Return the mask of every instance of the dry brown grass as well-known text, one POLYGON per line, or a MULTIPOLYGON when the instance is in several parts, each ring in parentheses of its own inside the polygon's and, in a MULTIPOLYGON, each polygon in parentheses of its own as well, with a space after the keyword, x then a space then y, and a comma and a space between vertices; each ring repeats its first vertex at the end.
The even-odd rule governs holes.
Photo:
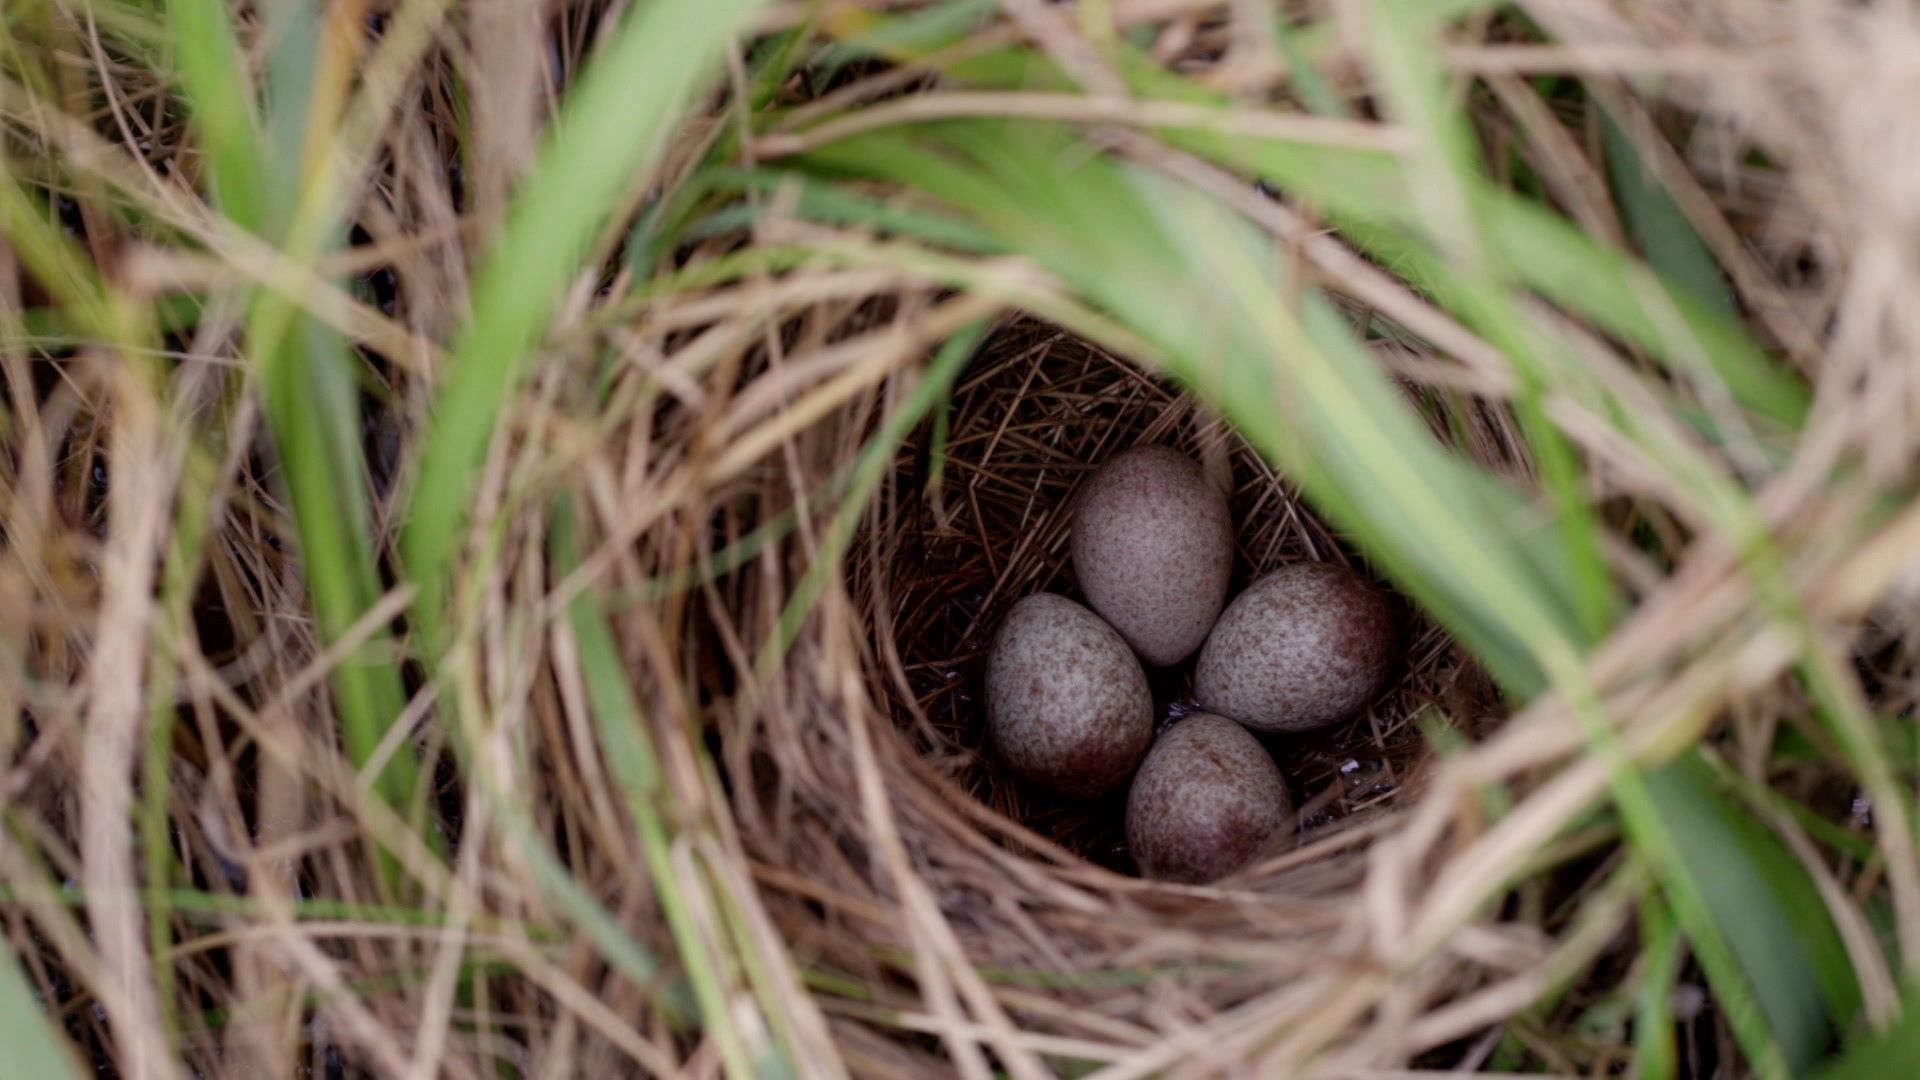
MULTIPOLYGON (((378 136, 351 201, 357 238, 333 285, 231 228, 208 207, 188 133, 153 74, 60 4, 34 49, 64 83, 0 82, 8 166, 49 194, 92 265, 133 298, 204 295, 209 307, 142 363, 115 342, 25 329, 60 298, 24 255, 0 242, 0 887, 0 925, 41 1004, 92 1066, 147 1076, 771 1074, 901 1076, 1391 1075, 1504 1061, 1533 1071, 1603 1076, 1628 1069, 1650 873, 1602 806, 1611 774, 1562 693, 1512 711, 1468 652, 1416 610, 1396 686, 1352 725, 1272 745, 1300 805, 1296 845, 1215 887, 1168 887, 1131 876, 1114 805, 1057 805, 1009 783, 982 752, 979 663, 999 612, 1033 590, 1073 591, 1065 551, 1072 492, 1088 467, 1139 441, 1181 445, 1229 484, 1239 535, 1235 583, 1296 558, 1368 562, 1225 424, 1139 357, 1118 357, 1015 307, 1060 313, 1062 286, 1015 256, 972 261, 977 291, 955 292, 869 234, 797 221, 772 193, 761 221, 673 253, 694 269, 750 246, 801 243, 845 257, 630 301, 627 270, 583 274, 489 452, 459 636, 435 686, 404 656, 413 699, 384 752, 421 755, 435 777, 425 837, 376 796, 343 747, 327 677, 354 643, 399 618, 411 595, 397 586, 344 643, 319 640, 239 339, 245 291, 270 280, 360 349, 383 555, 474 266, 559 94, 605 22, 599 4, 475 3, 441 28, 378 136), (983 318, 994 328, 943 406, 905 440, 793 639, 782 615, 811 568, 831 561, 846 469, 918 386, 933 347, 983 318), (613 711, 568 605, 585 595, 604 609, 633 716, 613 711), (212 496, 189 587, 168 591, 187 493, 212 496), (577 570, 555 565, 553 496, 572 506, 583 555, 577 570), (605 723, 628 721, 648 752, 637 791, 605 723), (174 858, 174 881, 145 880, 155 849, 174 858), (453 77, 488 88, 457 113, 453 77)), ((1853 813, 1869 788, 1842 767, 1795 670, 1820 669, 1861 716, 1912 716, 1920 356, 1920 133, 1906 113, 1920 75, 1920 24, 1899 5, 1527 1, 1550 45, 1480 15, 1452 43, 1481 138, 1526 160, 1551 203, 1596 236, 1617 232, 1591 108, 1542 97, 1528 75, 1578 73, 1634 117, 1637 140, 1726 271, 1753 330, 1816 387, 1814 418, 1785 463, 1716 455, 1764 514, 1807 632, 1786 630, 1706 512, 1577 401, 1548 399, 1619 542, 1606 554, 1635 609, 1585 661, 1594 710, 1645 756, 1702 741, 1738 775, 1795 799, 1859 842, 1842 850, 1783 813, 1769 820, 1827 895, 1873 1025, 1893 1019, 1920 960, 1920 871, 1897 804, 1853 813), (1774 761, 1780 731, 1810 733, 1817 753, 1774 761)), ((871 65, 816 93, 822 112, 860 105, 841 130, 935 115, 1043 115, 1093 125, 1100 144, 1219 195, 1356 315, 1382 320, 1373 355, 1443 435, 1488 472, 1532 483, 1505 357, 1312 217, 1152 138, 1186 114, 1095 96, 949 93, 918 70, 871 65)), ((1245 103, 1224 122, 1261 135, 1400 149, 1397 124, 1304 116, 1243 2, 1130 0, 1109 5, 1120 26, 1156 25, 1152 53, 1245 103)), ((1010 0, 975 42, 1032 40, 1094 90, 1114 81, 1067 7, 1010 0)), ((1680 970, 1680 1068, 1703 1077, 1742 1069, 1726 1020, 1691 962, 1680 970)), ((669 188, 743 115, 725 93, 668 153, 669 188)), ((1320 66, 1343 95, 1366 96, 1365 57, 1336 38, 1320 66)), ((1647 368, 1629 349, 1583 334, 1601 378, 1625 385, 1647 368)), ((746 145, 772 158, 830 138, 834 128, 764 132, 746 145)), ((1159 704, 1181 708, 1179 674, 1155 677, 1159 704)), ((797 25, 804 7, 766 12, 762 28, 797 25)))

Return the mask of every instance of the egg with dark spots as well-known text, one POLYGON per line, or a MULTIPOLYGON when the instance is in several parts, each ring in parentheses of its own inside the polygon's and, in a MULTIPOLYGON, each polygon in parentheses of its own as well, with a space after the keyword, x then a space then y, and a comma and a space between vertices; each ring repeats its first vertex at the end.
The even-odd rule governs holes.
POLYGON ((1191 885, 1212 882, 1243 867, 1279 840, 1292 812, 1283 778, 1269 754, 1245 728, 1222 716, 1201 713, 1177 722, 1155 742, 1135 777, 1128 795, 1125 826, 1129 849, 1144 876, 1191 885))
POLYGON ((1357 574, 1335 563, 1313 562, 1290 565, 1256 580, 1225 609, 1201 651, 1195 674, 1194 695, 1202 706, 1261 732, 1303 731, 1345 720, 1366 705, 1383 688, 1392 668, 1398 633, 1395 611, 1385 595, 1357 574))
POLYGON ((1038 594, 1017 602, 1004 618, 989 652, 987 683, 989 730, 995 751, 1014 776, 1065 795, 1091 798, 1117 789, 1127 782, 1152 743, 1154 722, 1151 693, 1142 666, 1119 634, 1092 611, 1060 595, 1038 594))
POLYGON ((1169 666, 1186 658, 1203 643, 1225 600, 1235 544, 1226 498, 1194 460, 1165 446, 1142 446, 1118 454, 1099 467, 1082 486, 1074 516, 1071 544, 1074 571, 1091 607, 1108 621, 1148 665, 1169 666))

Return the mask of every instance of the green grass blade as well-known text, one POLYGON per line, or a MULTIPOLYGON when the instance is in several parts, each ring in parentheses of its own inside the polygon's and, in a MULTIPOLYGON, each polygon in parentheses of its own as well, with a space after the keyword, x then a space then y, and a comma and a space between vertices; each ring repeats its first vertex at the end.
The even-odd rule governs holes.
POLYGON ((1610 115, 1601 116, 1607 170, 1625 226, 1651 268, 1721 317, 1730 321, 1739 318, 1729 298, 1728 282, 1705 244, 1671 196, 1645 166, 1633 141, 1610 115))
POLYGON ((52 222, 52 215, 41 199, 23 187, 4 159, 0 159, 0 237, 8 242, 12 252, 61 305, 73 333, 93 344, 122 337, 120 322, 122 314, 85 257, 52 222))
POLYGON ((255 99, 242 50, 230 18, 228 5, 217 0, 178 0, 168 6, 170 36, 174 44, 174 59, 205 157, 209 181, 221 210, 242 228, 258 232, 265 227, 268 216, 265 152, 253 103, 255 99))
POLYGON ((1396 578, 1470 642, 1509 686, 1528 694, 1546 685, 1533 643, 1578 637, 1574 601, 1561 581, 1541 570, 1561 559, 1551 538, 1520 528, 1522 499, 1439 446, 1353 339, 1353 328, 1320 299, 1309 297, 1296 324, 1273 298, 1285 294, 1254 231, 1191 191, 1107 159, 1080 159, 1069 169, 1071 133, 1049 124, 968 122, 871 133, 824 148, 807 159, 816 167, 892 179, 935 197, 996 236, 1001 244, 1028 254, 1159 349, 1170 371, 1229 416, 1254 444, 1302 482, 1315 504, 1358 535, 1396 578), (1117 219, 1136 223, 1124 231, 1106 225, 1117 219))
POLYGON ((1436 61, 1439 51, 1424 29, 1433 26, 1431 5, 1388 0, 1371 19, 1374 66, 1383 81, 1387 106, 1416 137, 1416 151, 1402 162, 1406 188, 1425 197, 1416 205, 1436 248, 1448 255, 1451 306, 1483 329, 1511 361, 1519 383, 1512 407, 1561 524, 1559 536, 1576 585, 1572 593, 1581 628, 1588 643, 1602 639, 1621 606, 1601 551, 1602 529, 1590 503, 1576 453, 1566 437, 1547 417, 1544 398, 1554 382, 1547 357, 1552 351, 1525 315, 1512 264, 1491 256, 1474 197, 1489 188, 1480 171, 1477 143, 1462 111, 1449 106, 1450 93, 1436 61))
POLYGON ((46 1013, 33 994, 15 961, 11 951, 0 951, 0 1046, 6 1047, 6 1069, 14 1076, 55 1079, 80 1077, 80 1068, 66 1040, 48 1021, 46 1013))
MULTIPOLYGON (((298 315, 285 297, 263 290, 254 295, 246 327, 299 535, 302 569, 323 640, 336 641, 354 626, 382 594, 362 457, 352 356, 340 335, 298 315)), ((251 106, 254 94, 227 5, 214 0, 181 0, 170 9, 188 104, 212 171, 210 179, 221 208, 235 223, 268 239, 280 239, 290 223, 305 174, 302 157, 310 123, 320 119, 309 112, 322 14, 299 5, 274 5, 276 34, 267 72, 276 105, 263 134, 251 106)), ((381 631, 337 665, 332 680, 349 755, 357 765, 368 762, 405 706, 405 692, 390 644, 381 631)), ((401 752, 375 778, 376 788, 390 804, 404 808, 416 798, 419 773, 411 753, 401 752)))
MULTIPOLYGON (((750 171, 717 169, 712 181, 717 192, 736 191, 770 196, 788 186, 797 194, 790 212, 806 219, 842 227, 864 228, 877 234, 905 236, 951 250, 980 254, 997 253, 1005 249, 991 234, 964 220, 893 203, 819 181, 804 174, 783 170, 763 169, 750 171)), ((686 235, 686 239, 697 239, 749 226, 764 212, 762 208, 734 203, 695 222, 686 235)))
MULTIPOLYGON (((379 600, 381 589, 358 424, 359 405, 351 368, 356 361, 338 334, 302 318, 279 352, 261 364, 266 411, 283 466, 301 541, 302 569, 324 640, 339 641, 379 600)), ((389 636, 382 630, 340 663, 332 675, 349 755, 356 765, 366 765, 404 709, 406 697, 389 636)), ((420 772, 410 749, 394 754, 374 782, 389 803, 404 809, 414 801, 420 772)), ((274 319, 278 298, 265 297, 249 326, 260 336, 259 321, 274 319)))
POLYGON ((1705 903, 1739 970, 1719 970, 1701 954, 1710 981, 1722 1000, 1737 991, 1728 981, 1739 979, 1758 1004, 1789 1068, 1798 1074, 1818 1060, 1833 1029, 1844 1030, 1860 1007, 1860 992, 1846 950, 1812 880, 1779 840, 1717 792, 1712 772, 1696 752, 1646 776, 1646 785, 1677 850, 1686 856, 1675 868, 1705 903))
POLYGON ((1488 193, 1481 208, 1497 253, 1517 268, 1524 281, 1547 298, 1594 321, 1599 327, 1665 359, 1675 371, 1721 380, 1739 403, 1778 425, 1797 430, 1804 422, 1811 398, 1803 382, 1759 349, 1739 325, 1687 292, 1673 289, 1644 265, 1625 254, 1603 246, 1548 209, 1503 193, 1488 193))
MULTIPOLYGON (((1684 291, 1674 289, 1642 263, 1591 238, 1552 211, 1521 196, 1481 184, 1467 191, 1464 211, 1481 226, 1485 258, 1510 272, 1520 283, 1664 361, 1670 369, 1721 380, 1736 401, 1775 424, 1796 430, 1805 419, 1810 394, 1799 376, 1760 349, 1736 322, 1684 291)), ((1400 160, 1386 153, 1185 128, 1159 131, 1168 142, 1277 185, 1325 213, 1352 240, 1383 264, 1397 267, 1401 250, 1423 246, 1416 238, 1423 224, 1421 201, 1414 196, 1426 183, 1405 176, 1400 160)), ((1147 60, 1122 66, 1138 94, 1195 104, 1225 105, 1224 99, 1147 60)), ((1455 160, 1465 153, 1456 145, 1440 159, 1455 160)))
POLYGON ((1912 1076, 1920 1059, 1920 990, 1907 994, 1899 1017, 1888 1030, 1857 1041, 1840 1056, 1813 1074, 1820 1080, 1886 1080, 1890 1078, 1912 1076))
POLYGON ((996 0, 952 0, 928 8, 887 15, 846 8, 826 28, 841 39, 838 48, 830 56, 844 55, 846 59, 873 57, 902 61, 917 59, 965 40, 994 15, 998 7, 996 0))
POLYGON ((796 586, 782 612, 778 634, 769 641, 758 663, 762 674, 768 673, 790 648, 831 574, 836 573, 870 500, 893 463, 899 446, 927 414, 943 401, 958 375, 986 333, 987 325, 983 322, 974 324, 946 342, 908 400, 888 418, 883 426, 867 443, 855 465, 849 492, 839 505, 820 544, 819 553, 796 586))
POLYGON ((581 272, 581 259, 623 192, 651 169, 672 129, 714 66, 742 18, 762 0, 660 0, 634 12, 580 79, 565 102, 555 132, 514 201, 504 233, 476 274, 468 323, 454 345, 452 363, 426 433, 401 543, 406 566, 420 590, 415 610, 430 648, 439 634, 448 584, 478 469, 504 403, 537 346, 565 284, 581 272))
MULTIPOLYGON (((583 591, 569 604, 568 619, 577 645, 580 667, 592 708, 593 719, 615 783, 624 794, 648 867, 648 872, 707 1030, 720 1046, 730 1072, 743 1077, 753 1075, 729 1010, 724 976, 717 971, 681 889, 700 886, 682 880, 671 862, 669 828, 657 802, 666 798, 659 762, 604 612, 592 591, 583 591)), ((557 575, 564 578, 578 568, 580 560, 571 504, 563 502, 556 511, 551 534, 552 558, 557 575)))
MULTIPOLYGON (((1723 380, 1736 401, 1778 425, 1795 429, 1804 421, 1809 399, 1804 383, 1759 349, 1742 330, 1687 294, 1670 289, 1658 276, 1625 254, 1604 246, 1549 210, 1509 193, 1483 188, 1474 195, 1475 212, 1485 229, 1490 256, 1507 265, 1523 284, 1610 332, 1664 359, 1671 369, 1723 380)), ((1212 137, 1185 133, 1178 142, 1204 140, 1221 160, 1253 166, 1316 201, 1325 199, 1336 221, 1373 256, 1390 265, 1408 244, 1404 196, 1360 156, 1340 150, 1306 155, 1245 139, 1236 147, 1212 137), (1344 177, 1344 195, 1320 177, 1344 177), (1324 167, 1306 159, 1337 158, 1324 167)))
POLYGON ((1318 69, 1303 42, 1301 32, 1287 24, 1281 13, 1261 10, 1261 16, 1270 20, 1268 31, 1277 51, 1289 66, 1288 77, 1295 93, 1306 107, 1320 115, 1339 117, 1350 116, 1350 111, 1331 84, 1318 69))
POLYGON ((1635 996, 1635 1012, 1633 1024, 1634 1058, 1637 1075, 1649 1079, 1674 1077, 1677 1073, 1677 1052, 1672 998, 1683 953, 1681 936, 1670 912, 1658 898, 1650 894, 1643 903, 1640 923, 1642 968, 1635 996))

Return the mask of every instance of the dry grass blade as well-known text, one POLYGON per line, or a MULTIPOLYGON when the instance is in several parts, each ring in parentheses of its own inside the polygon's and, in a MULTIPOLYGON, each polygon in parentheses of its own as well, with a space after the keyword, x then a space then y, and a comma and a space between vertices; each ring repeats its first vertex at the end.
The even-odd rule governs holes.
POLYGON ((127 1038, 125 1069, 137 1076, 174 1074, 153 986, 152 960, 138 927, 132 842, 127 826, 132 812, 130 782, 146 710, 140 690, 153 615, 154 570, 172 479, 161 443, 158 412, 151 390, 136 368, 124 368, 115 402, 112 453, 125 478, 110 503, 109 526, 117 542, 105 554, 101 588, 110 601, 101 607, 93 654, 87 718, 88 747, 81 791, 83 885, 91 898, 88 912, 108 977, 118 981, 127 1005, 112 1018, 127 1038))

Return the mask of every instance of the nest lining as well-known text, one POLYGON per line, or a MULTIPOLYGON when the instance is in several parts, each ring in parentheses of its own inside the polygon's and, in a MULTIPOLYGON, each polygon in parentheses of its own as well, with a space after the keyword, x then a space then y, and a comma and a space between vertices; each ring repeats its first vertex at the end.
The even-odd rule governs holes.
MULTIPOLYGON (((914 750, 985 808, 1106 869, 1133 873, 1122 826, 1125 791, 1094 801, 1055 798, 1009 779, 985 744, 984 661, 995 628, 1010 604, 1034 592, 1057 592, 1081 601, 1068 555, 1072 498, 1084 476, 1113 453, 1144 442, 1172 445, 1194 456, 1215 478, 1227 477, 1237 542, 1230 597, 1262 573, 1296 560, 1334 560, 1369 574, 1368 567, 1243 440, 1178 387, 1045 324, 1023 322, 999 331, 958 381, 947 416, 926 423, 897 460, 892 519, 878 522, 889 556, 855 568, 869 605, 885 602, 892 608, 873 624, 891 629, 912 694, 883 683, 878 696, 914 750)), ((1403 600, 1403 660, 1385 691, 1359 716, 1316 733, 1261 737, 1281 768, 1294 799, 1298 846, 1307 846, 1396 802, 1426 753, 1418 719, 1436 703, 1436 714, 1475 716, 1490 710, 1458 707, 1491 692, 1479 670, 1446 635, 1403 600)), ((1159 725, 1193 711, 1190 660, 1169 669, 1148 669, 1159 725)))

